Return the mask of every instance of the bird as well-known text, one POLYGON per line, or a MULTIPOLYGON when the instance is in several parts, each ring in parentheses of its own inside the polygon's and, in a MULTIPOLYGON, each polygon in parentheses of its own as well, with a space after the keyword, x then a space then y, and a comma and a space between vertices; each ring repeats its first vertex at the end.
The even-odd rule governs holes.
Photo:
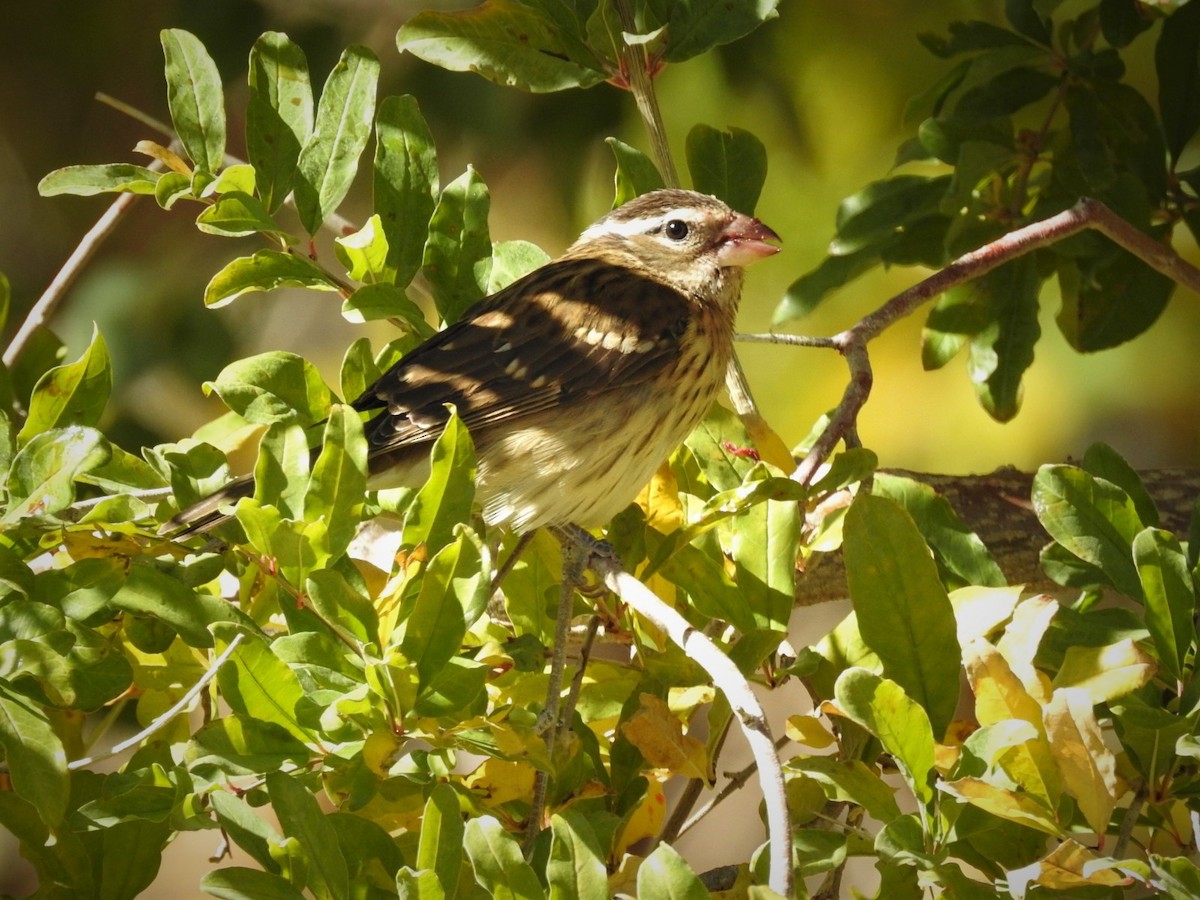
MULTIPOLYGON (((632 502, 662 462, 705 417, 721 389, 733 349, 734 327, 746 265, 779 252, 781 240, 772 229, 712 196, 684 189, 662 189, 640 195, 602 215, 560 256, 472 305, 460 318, 406 354, 350 404, 365 417, 369 490, 421 485, 429 473, 429 453, 454 408, 474 440, 477 459, 476 495, 485 523, 523 533, 542 527, 600 527, 632 502)), ((253 476, 244 476, 183 511, 168 524, 183 533, 208 530, 230 517, 230 505, 253 492, 253 476)))

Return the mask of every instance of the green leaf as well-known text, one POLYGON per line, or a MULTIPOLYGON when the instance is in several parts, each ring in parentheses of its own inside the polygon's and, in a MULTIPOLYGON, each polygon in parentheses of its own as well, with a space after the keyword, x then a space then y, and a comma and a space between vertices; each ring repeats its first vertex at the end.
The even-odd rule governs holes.
POLYGON ((52 828, 57 828, 66 814, 70 787, 65 748, 42 711, 36 708, 30 700, 11 691, 6 683, 0 681, 0 742, 3 746, 5 766, 15 794, 34 805, 43 821, 52 828))
POLYGON ((907 511, 934 552, 942 579, 950 588, 971 585, 1000 587, 1006 584, 1006 578, 979 537, 965 527, 948 502, 931 487, 911 479, 884 473, 876 473, 872 491, 875 495, 890 498, 907 511))
POLYGON ((429 562, 412 609, 406 621, 401 646, 404 655, 417 669, 420 686, 427 686, 460 649, 467 631, 486 610, 490 573, 489 557, 481 541, 471 530, 461 525, 456 540, 439 551, 429 562))
POLYGON ((1050 535, 1076 557, 1098 568, 1116 588, 1128 597, 1140 600, 1142 595, 1141 585, 1131 551, 1133 540, 1144 526, 1132 501, 1126 493, 1110 482, 1093 477, 1081 469, 1063 465, 1040 467, 1033 481, 1032 503, 1039 520, 1050 535))
POLYGON ((202 726, 193 734, 185 752, 185 759, 190 769, 211 768, 232 776, 257 776, 280 769, 284 766, 303 767, 311 756, 308 747, 285 729, 277 724, 246 716, 225 715, 202 726))
POLYGON ((236 361, 225 367, 215 381, 204 383, 205 392, 215 392, 228 407, 248 421, 259 424, 270 424, 275 422, 294 423, 307 427, 326 419, 332 407, 333 394, 323 381, 316 367, 297 355, 281 351, 272 351, 236 361))
POLYGON ((1184 856, 1167 857, 1157 854, 1152 854, 1148 857, 1155 876, 1153 883, 1155 887, 1163 889, 1171 900, 1189 900, 1200 895, 1200 867, 1184 856))
POLYGON ((766 149, 760 140, 749 132, 738 128, 730 128, 723 131, 701 124, 693 127, 687 136, 686 157, 695 190, 718 197, 734 209, 749 215, 753 214, 766 178, 767 166, 766 149))
POLYGON ((19 444, 24 444, 37 434, 71 425, 94 426, 99 422, 112 390, 113 377, 107 345, 98 329, 94 327, 92 340, 88 348, 76 362, 52 369, 40 378, 31 397, 27 419, 17 438, 19 444))
POLYGON ((573 40, 542 13, 514 0, 488 0, 479 7, 454 13, 422 12, 407 21, 397 32, 397 47, 402 52, 407 51, 430 63, 452 71, 474 72, 497 84, 537 93, 592 86, 608 78, 601 64, 577 39, 573 40))
POLYGON ((108 444, 99 432, 83 426, 71 426, 64 429, 41 433, 33 437, 14 457, 7 478, 9 502, 0 524, 9 524, 28 516, 52 515, 68 507, 75 500, 74 481, 78 475, 94 470, 109 458, 108 444))
POLYGON ((274 654, 264 639, 247 634, 228 661, 218 673, 218 682, 223 698, 234 712, 278 725, 305 744, 315 741, 313 737, 297 718, 296 709, 305 699, 305 691, 294 672, 274 654))
POLYGON ((1155 47, 1155 62, 1158 79, 1158 102, 1171 159, 1176 160, 1200 125, 1200 109, 1195 100, 1200 91, 1200 9, 1183 4, 1174 9, 1163 21, 1161 33, 1155 47))
POLYGON ((470 819, 466 826, 464 846, 474 868, 477 880, 497 900, 535 900, 546 896, 533 869, 524 859, 516 839, 504 830, 497 819, 490 815, 470 819))
MULTIPOLYGON (((387 283, 365 284, 343 302, 341 313, 345 319, 356 324, 383 319, 388 319, 398 326, 423 338, 430 337, 434 333, 426 321, 422 309, 405 295, 404 290, 396 285, 387 283)), ((358 397, 357 393, 345 392, 346 397, 358 397)))
POLYGON ((336 210, 348 191, 357 169, 359 158, 370 136, 374 117, 376 90, 380 65, 374 54, 366 47, 352 46, 345 51, 325 82, 317 110, 314 130, 302 148, 298 157, 294 193, 296 207, 302 223, 309 234, 315 234, 327 217, 336 210))
POLYGON ((614 208, 619 206, 643 194, 665 187, 665 182, 653 161, 644 153, 614 137, 605 138, 614 155, 616 164, 614 208))
MULTIPOLYGON (((784 633, 795 602, 796 563, 803 523, 803 514, 797 501, 784 499, 760 502, 726 522, 721 530, 728 533, 727 545, 735 567, 735 577, 740 590, 753 613, 757 627, 784 633)), ((784 484, 795 485, 794 481, 784 478, 784 484)), ((753 660, 755 669, 762 660, 753 660)))
POLYGON ((520 278, 541 267, 550 261, 549 255, 535 244, 520 239, 493 244, 492 264, 486 291, 489 295, 497 292, 520 278))
POLYGON ((709 893, 700 880, 676 850, 666 843, 661 843, 642 863, 637 872, 637 896, 646 900, 707 900, 709 893))
POLYGON ((248 76, 250 91, 246 114, 246 142, 248 158, 255 171, 259 194, 266 209, 272 213, 282 204, 292 188, 299 152, 311 134, 313 126, 313 99, 306 56, 302 49, 281 32, 266 32, 257 39, 250 52, 248 76))
POLYGON ((75 165, 54 170, 42 178, 37 185, 41 196, 48 197, 63 194, 90 196, 106 192, 128 192, 138 194, 153 194, 161 173, 142 166, 118 163, 105 165, 75 165))
POLYGON ((374 163, 373 201, 388 243, 387 264, 391 281, 401 287, 407 286, 420 268, 431 219, 437 203, 439 183, 435 142, 414 97, 387 97, 381 102, 376 119, 376 147, 374 163))
POLYGON ((977 293, 989 312, 989 324, 969 340, 968 371, 981 404, 996 421, 1010 421, 1020 408, 1023 373, 1033 362, 1033 348, 1040 336, 1038 320, 1038 297, 1040 282, 1035 256, 1026 255, 1003 265, 970 283, 968 290, 977 293))
POLYGON ((552 836, 546 870, 550 900, 607 900, 609 895, 606 868, 599 841, 585 813, 575 807, 567 806, 551 818, 550 825, 552 836))
POLYGON ((367 482, 367 446, 360 417, 350 407, 334 404, 326 424, 321 451, 313 466, 304 497, 303 518, 310 523, 321 519, 326 526, 321 542, 322 550, 334 557, 345 552, 361 521, 367 482))
POLYGON ((849 590, 864 641, 882 660, 885 674, 898 683, 924 709, 937 734, 943 734, 952 719, 958 699, 960 661, 954 612, 928 549, 910 515, 889 500, 860 493, 847 514, 844 529, 844 552, 849 590))
POLYGON ((1158 320, 1175 289, 1175 281, 1151 268, 1129 253, 1115 247, 1111 252, 1092 258, 1062 260, 1057 273, 1063 303, 1055 321, 1071 346, 1081 352, 1092 352, 1117 346, 1141 334, 1158 320))
POLYGON ((350 278, 363 283, 374 283, 386 280, 386 261, 388 254, 387 238, 383 231, 379 214, 373 214, 358 232, 339 236, 334 239, 336 256, 345 267, 350 278))
POLYGON ((178 199, 194 197, 193 190, 193 181, 189 176, 176 172, 167 172, 160 177, 155 187, 155 198, 160 207, 165 210, 170 210, 178 199))
POLYGON ((206 173, 216 173, 223 166, 226 134, 223 93, 220 75, 215 64, 198 38, 182 29, 165 29, 160 34, 165 60, 165 73, 168 89, 168 104, 175 130, 197 170, 206 173))
POLYGON ((254 475, 254 497, 259 501, 279 508, 291 518, 300 518, 303 510, 303 499, 311 469, 311 452, 307 435, 303 426, 296 422, 276 421, 270 424, 260 443, 254 475))
POLYGON ((375 364, 369 338, 361 337, 354 341, 347 349, 344 355, 339 378, 342 397, 357 398, 382 375, 382 370, 375 364))
POLYGON ((875 266, 881 260, 879 247, 869 246, 848 254, 828 256, 813 270, 800 277, 791 284, 773 315, 773 324, 777 325, 790 320, 803 318, 812 312, 826 297, 829 293, 843 286, 875 266))
POLYGON ((284 878, 279 875, 260 870, 234 866, 229 866, 207 872, 200 881, 200 887, 208 894, 221 900, 303 900, 304 896, 284 878))
POLYGON ((259 233, 287 236, 286 232, 272 219, 266 206, 256 198, 240 191, 231 191, 224 194, 212 205, 204 209, 197 218, 196 223, 199 230, 206 233, 222 236, 242 236, 259 233))
POLYGON ((1145 620, 1158 652, 1158 659, 1177 681, 1183 677, 1184 665, 1189 649, 1196 640, 1196 628, 1194 620, 1196 605, 1195 585, 1181 546, 1172 533, 1155 528, 1147 528, 1137 535, 1132 544, 1133 556, 1145 599, 1145 620))
POLYGON ((693 0, 687 3, 670 4, 667 25, 667 49, 664 57, 670 62, 680 62, 702 54, 713 47, 739 40, 766 22, 776 17, 778 0, 693 0))
POLYGON ((443 190, 431 220, 423 258, 423 268, 441 318, 448 323, 455 322, 469 306, 483 297, 490 277, 492 249, 488 228, 490 197, 486 186, 473 167, 468 167, 467 171, 443 190))
POLYGON ((921 804, 928 804, 935 795, 929 779, 934 763, 934 739, 929 719, 922 708, 894 681, 881 677, 861 668, 850 668, 840 675, 835 685, 835 697, 840 708, 852 719, 880 740, 885 750, 895 758, 908 785, 921 804))
POLYGON ((1108 481, 1125 491, 1133 503, 1141 522, 1147 526, 1157 526, 1159 522, 1159 514, 1153 499, 1135 469, 1110 446, 1102 442, 1096 442, 1089 446, 1081 461, 1081 468, 1094 476, 1108 481))
POLYGON ((140 557, 131 565, 125 582, 109 601, 115 608, 137 615, 152 616, 177 633, 191 647, 212 647, 214 643, 209 626, 216 621, 239 621, 239 613, 226 602, 209 594, 198 592, 180 579, 178 572, 163 571, 145 557, 140 557))
POLYGON ((305 854, 310 876, 314 882, 311 886, 317 897, 341 900, 350 896, 349 879, 345 861, 341 853, 336 833, 314 797, 293 774, 273 772, 266 775, 266 785, 272 806, 286 835, 297 840, 305 854))
POLYGON ((868 814, 886 824, 900 817, 901 813, 894 796, 895 789, 884 782, 880 775, 859 760, 839 760, 831 756, 814 756, 810 757, 796 757, 788 761, 787 769, 801 772, 821 785, 827 797, 833 801, 854 803, 864 808, 868 814))
POLYGON ((338 291, 339 287, 325 272, 312 262, 299 256, 272 250, 261 250, 248 257, 240 257, 230 262, 213 277, 205 288, 204 303, 211 308, 223 306, 245 293, 256 291, 268 291, 283 287, 303 287, 328 291, 338 291))
POLYGON ((830 249, 831 255, 843 256, 883 242, 906 224, 936 212, 950 184, 951 176, 930 177, 914 175, 900 175, 870 184, 852 196, 845 198, 839 206, 836 219, 837 235, 830 249))
POLYGON ((406 517, 403 542, 410 547, 425 543, 430 553, 435 553, 452 540, 455 526, 468 520, 474 497, 476 462, 474 446, 469 433, 455 412, 449 418, 443 431, 431 449, 429 478, 413 500, 406 517))
POLYGON ((432 870, 447 897, 455 896, 464 857, 463 849, 464 827, 456 791, 449 785, 441 782, 432 789, 424 809, 416 858, 417 870, 432 870))
POLYGON ((281 835, 263 818, 256 814, 247 802, 230 792, 218 790, 212 792, 208 798, 220 826, 235 845, 244 851, 268 872, 279 874, 281 867, 272 854, 271 847, 278 847, 282 840, 281 835))

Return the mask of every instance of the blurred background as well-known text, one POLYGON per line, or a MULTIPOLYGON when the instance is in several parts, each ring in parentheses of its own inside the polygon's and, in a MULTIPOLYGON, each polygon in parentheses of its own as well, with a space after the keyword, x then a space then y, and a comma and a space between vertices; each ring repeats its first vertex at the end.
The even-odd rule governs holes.
MULTIPOLYGON (((106 0, 101 2, 4 3, 0 26, 0 269, 13 283, 7 337, 111 198, 39 198, 35 184, 50 170, 69 164, 137 161, 130 148, 157 134, 93 99, 99 90, 168 121, 158 31, 168 26, 189 29, 206 44, 226 80, 230 152, 241 155, 247 53, 264 30, 285 30, 308 54, 314 84, 319 86, 347 43, 367 44, 382 60, 380 95, 411 93, 417 98, 438 143, 443 185, 472 163, 492 189, 492 239, 528 239, 555 255, 612 202, 612 158, 602 139, 611 135, 648 149, 630 97, 606 85, 558 95, 527 95, 494 86, 472 75, 443 72, 395 50, 395 30, 419 8, 469 6, 399 0, 106 0)), ((904 103, 946 69, 915 40, 921 31, 942 31, 955 19, 1003 20, 1001 0, 893 0, 865 3, 783 0, 778 18, 739 43, 665 71, 658 80, 662 108, 678 160, 692 124, 748 128, 768 145, 769 173, 758 214, 783 237, 785 252, 751 270, 738 327, 743 331, 768 331, 773 310, 789 283, 822 260, 840 198, 887 173, 896 147, 917 124, 903 122, 904 103)), ((920 370, 920 314, 892 329, 872 346, 877 385, 860 423, 861 437, 886 466, 945 473, 986 472, 1006 464, 1025 469, 1079 455, 1097 438, 1110 442, 1139 468, 1197 463, 1200 320, 1197 298, 1179 289, 1159 322, 1133 343, 1089 357, 1071 352, 1053 324, 1059 300, 1050 288, 1042 296, 1043 337, 1025 381, 1024 408, 1011 424, 995 424, 977 405, 961 359, 932 374, 920 370)), ((199 207, 182 203, 169 213, 142 197, 73 287, 52 325, 76 358, 98 323, 113 356, 117 384, 106 430, 128 449, 185 436, 222 411, 199 387, 233 359, 269 349, 291 350, 313 360, 335 386, 343 351, 363 330, 342 320, 335 294, 282 291, 248 296, 218 311, 203 308, 202 288, 226 260, 262 248, 257 238, 230 240, 200 234, 192 224, 199 207)), ((841 396, 847 372, 840 358, 828 352, 744 344, 741 354, 764 415, 790 446, 841 396)), ((790 328, 809 334, 836 333, 926 273, 901 268, 865 277, 790 328)), ((1153 100, 1153 30, 1126 51, 1131 81, 1153 100)), ((355 222, 369 216, 369 173, 364 171, 342 211, 355 222)), ((205 848, 172 857, 206 867, 205 848)), ((9 877, 0 861, 0 891, 24 892, 9 877)), ((386 324, 368 330, 377 347, 389 338, 386 324)), ((1195 261, 1195 246, 1179 245, 1195 261)))

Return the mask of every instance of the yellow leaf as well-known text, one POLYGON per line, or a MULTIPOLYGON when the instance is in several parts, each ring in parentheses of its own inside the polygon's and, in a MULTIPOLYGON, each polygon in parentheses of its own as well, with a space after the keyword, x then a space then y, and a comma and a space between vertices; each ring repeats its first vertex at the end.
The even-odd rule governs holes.
POLYGON ((531 765, 519 762, 487 758, 463 782, 478 797, 484 806, 490 808, 518 799, 532 797, 535 775, 535 770, 531 765))
POLYGON ((665 816, 666 799, 661 780, 650 777, 646 796, 625 823, 615 846, 616 853, 624 853, 629 846, 644 838, 656 836, 661 829, 665 816))
POLYGON ((1062 665, 1053 682, 1054 688, 1075 687, 1086 689, 1093 705, 1111 700, 1129 693, 1143 686, 1154 676, 1157 666, 1153 659, 1139 648, 1131 638, 1103 647, 1072 646, 1067 649, 1062 665))
POLYGON ((380 729, 370 733, 364 743, 362 751, 363 762, 374 773, 381 776, 386 776, 389 769, 396 761, 403 743, 397 735, 388 729, 380 729))
POLYGON ((786 444, 761 416, 754 414, 745 414, 740 417, 753 445, 757 451, 760 459, 782 470, 785 475, 790 475, 796 468, 796 462, 786 444))
POLYGON ((1009 891, 1015 896, 1024 896, 1028 885, 1032 883, 1054 890, 1068 890, 1090 886, 1123 886, 1131 883, 1132 879, 1113 868, 1094 865, 1103 860, 1085 847, 1073 840, 1068 839, 1059 845, 1043 859, 1017 870, 1008 872, 1009 891))
POLYGON ((938 788, 998 817, 1025 825, 1055 836, 1060 835, 1060 829, 1051 811, 1031 796, 1017 793, 997 786, 975 777, 967 777, 949 782, 941 782, 938 788))
POLYGON ((959 645, 964 646, 976 638, 984 638, 1010 619, 1020 599, 1021 586, 992 587, 970 586, 955 590, 949 594, 956 618, 959 645))
POLYGON ((145 155, 157 160, 176 173, 191 177, 192 171, 188 165, 180 156, 169 149, 153 141, 147 140, 142 140, 135 143, 134 152, 145 155))
POLYGON ((646 524, 664 534, 668 534, 684 526, 684 515, 677 482, 668 462, 664 461, 655 472, 650 482, 634 501, 646 511, 646 524))
POLYGON ((798 743, 817 749, 822 749, 833 744, 835 740, 834 736, 819 719, 811 715, 795 715, 788 718, 785 725, 785 732, 788 738, 798 743))
POLYGON ((976 639, 964 647, 963 656, 968 678, 976 698, 976 715, 981 725, 989 726, 1015 719, 1032 724, 1037 736, 1006 749, 997 756, 997 762, 1007 775, 1048 808, 1055 808, 1061 792, 1061 779, 1046 739, 1041 704, 1030 695, 999 651, 984 639, 976 639))
POLYGON ((1051 751, 1057 763, 1067 792, 1076 798, 1081 811, 1092 830, 1100 835, 1104 834, 1118 797, 1115 757, 1105 744, 1087 691, 1080 688, 1056 689, 1045 711, 1045 723, 1051 751))
POLYGON ((1034 667, 1033 660, 1048 626, 1060 607, 1056 601, 1044 593, 1027 598, 1019 603, 997 646, 997 650, 1004 656, 1013 672, 1020 678, 1028 693, 1040 702, 1044 702, 1049 698, 1050 690, 1044 677, 1034 667))
POLYGON ((963 660, 969 682, 975 695, 976 715, 981 725, 990 725, 1009 719, 1022 719, 1042 729, 1042 707, 1028 692, 1023 683, 1013 672, 1008 662, 992 644, 981 638, 963 646, 963 660))
POLYGON ((702 780, 710 785, 708 758, 704 743, 689 735, 683 734, 682 723, 672 714, 664 701, 650 694, 641 694, 641 708, 621 727, 622 733, 641 753, 651 767, 664 769, 672 773, 702 780))

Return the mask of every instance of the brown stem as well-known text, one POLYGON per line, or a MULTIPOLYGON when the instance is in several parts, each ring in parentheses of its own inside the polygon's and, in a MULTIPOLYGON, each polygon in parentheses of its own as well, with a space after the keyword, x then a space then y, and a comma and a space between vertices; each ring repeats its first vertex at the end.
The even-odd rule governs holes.
POLYGON ((1056 215, 1015 230, 958 258, 940 271, 896 295, 847 330, 826 339, 783 334, 739 335, 739 340, 834 348, 845 356, 852 377, 830 423, 792 477, 802 483, 807 483, 843 437, 852 444, 857 416, 869 396, 872 378, 866 344, 889 326, 948 289, 977 278, 1015 258, 1090 228, 1101 233, 1151 267, 1192 291, 1200 294, 1200 270, 1183 259, 1169 246, 1135 228, 1098 200, 1083 197, 1075 206, 1056 215))

